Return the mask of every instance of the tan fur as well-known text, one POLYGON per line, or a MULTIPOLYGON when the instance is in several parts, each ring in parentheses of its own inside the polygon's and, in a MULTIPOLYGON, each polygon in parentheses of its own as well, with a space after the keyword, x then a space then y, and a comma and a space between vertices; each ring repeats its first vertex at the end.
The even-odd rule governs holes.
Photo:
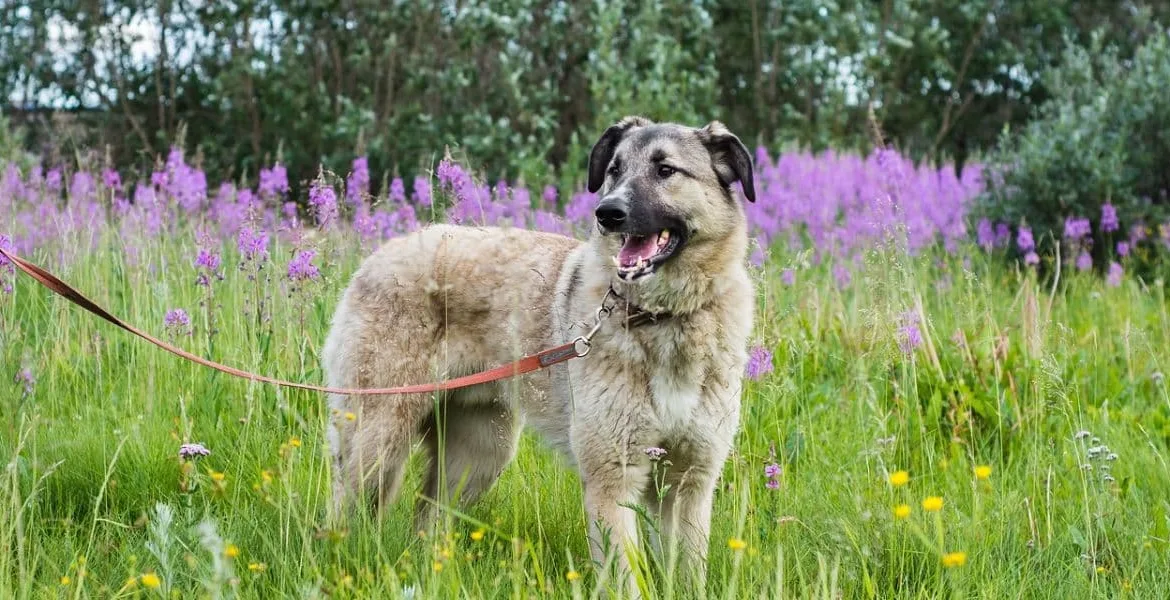
MULTIPOLYGON (((593 558, 604 565, 603 546, 619 549, 639 543, 635 513, 620 504, 643 501, 658 511, 647 447, 663 447, 671 464, 665 481, 672 486, 660 510, 665 545, 677 545, 696 584, 704 583, 713 493, 738 427, 740 391, 755 296, 746 268, 747 228, 742 206, 726 189, 730 143, 740 144, 720 123, 694 129, 628 118, 613 126, 596 148, 594 162, 618 156, 634 170, 663 155, 692 175, 641 180, 637 202, 652 202, 684 220, 695 233, 650 278, 629 284, 617 278, 612 259, 622 245, 618 236, 596 232, 587 242, 525 230, 437 225, 387 243, 362 264, 344 293, 323 351, 329 386, 376 387, 425 382, 469 374, 566 342, 587 331, 610 285, 625 299, 648 310, 671 313, 670 318, 628 330, 621 326, 622 309, 604 321, 588 356, 520 377, 437 396, 332 397, 331 446, 335 454, 334 507, 340 515, 355 494, 376 491, 379 507, 395 498, 412 445, 421 440, 430 460, 424 495, 443 504, 458 490, 465 505, 489 488, 512 458, 524 423, 536 429, 582 476, 593 558)), ((616 554, 626 592, 636 593, 625 556, 616 554)), ((435 519, 434 502, 423 501, 417 511, 420 526, 435 519)), ((616 177, 606 177, 599 196, 622 193, 616 177)))

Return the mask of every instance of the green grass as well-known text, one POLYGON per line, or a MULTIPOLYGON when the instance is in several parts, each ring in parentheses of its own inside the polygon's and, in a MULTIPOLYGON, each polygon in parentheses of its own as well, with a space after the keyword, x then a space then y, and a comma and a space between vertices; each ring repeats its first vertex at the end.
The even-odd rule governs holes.
MULTIPOLYGON (((801 257, 775 252, 760 277, 758 341, 775 351, 775 371, 747 386, 741 432, 717 492, 707 592, 674 589, 679 598, 1164 598, 1170 596, 1170 470, 1166 463, 1170 426, 1170 398, 1159 374, 1167 368, 1170 322, 1161 286, 1128 279, 1114 289, 1095 277, 1065 272, 1055 290, 983 256, 906 258, 877 252, 846 289, 838 289, 828 265, 802 266, 801 257), (924 343, 908 357, 898 349, 899 319, 912 308, 925 317, 924 343), (784 466, 779 490, 767 489, 763 469, 774 461, 784 466), (1105 443, 1117 460, 1087 460, 1087 447, 1105 443), (945 499, 939 513, 923 512, 921 501, 929 495, 945 499), (966 564, 946 569, 942 554, 965 551, 966 564), (894 488, 887 478, 897 469, 910 472, 909 484, 894 488), (895 519, 892 508, 902 502, 913 508, 908 520, 895 519), (795 266, 796 284, 781 284, 780 271, 795 266), (974 478, 975 465, 991 466, 988 480, 974 478), (1108 464, 1114 481, 1103 481, 1101 464, 1108 464)), ((74 308, 22 277, 13 294, 0 299, 0 348, 7 378, 26 365, 37 378, 31 395, 10 378, 0 397, 0 596, 19 598, 202 597, 403 597, 498 598, 607 597, 589 561, 578 479, 531 436, 493 490, 436 539, 412 532, 410 512, 419 477, 413 468, 403 497, 382 519, 359 519, 340 532, 324 527, 329 475, 323 431, 327 411, 322 395, 250 384, 179 360, 74 308), (214 452, 185 475, 175 451, 184 441, 202 442, 214 452), (162 587, 148 590, 145 573, 157 574, 162 587)), ((161 334, 164 311, 180 306, 193 314, 194 335, 180 339, 187 349, 235 366, 294 380, 321 382, 318 354, 338 294, 367 249, 334 240, 323 251, 323 281, 291 296, 281 275, 291 249, 279 243, 258 284, 236 269, 232 251, 212 297, 213 336, 191 266, 194 236, 140 246, 138 264, 128 264, 115 238, 94 253, 76 251, 64 267, 56 251, 31 256, 129 321, 161 334)), ((645 579, 651 595, 664 598, 668 582, 657 572, 645 579)))

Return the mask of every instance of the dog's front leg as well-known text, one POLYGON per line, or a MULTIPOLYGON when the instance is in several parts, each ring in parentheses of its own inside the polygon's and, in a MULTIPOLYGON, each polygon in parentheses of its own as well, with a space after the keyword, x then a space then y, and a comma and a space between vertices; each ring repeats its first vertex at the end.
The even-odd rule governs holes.
POLYGON ((629 597, 638 597, 638 590, 629 559, 631 553, 640 552, 637 515, 628 505, 640 500, 642 493, 649 480, 649 467, 638 464, 624 464, 611 458, 607 461, 603 459, 592 464, 583 464, 584 502, 588 518, 591 555, 596 564, 603 569, 616 565, 620 586, 629 597))
POLYGON ((675 488, 666 497, 663 508, 663 529, 665 550, 670 553, 679 552, 681 561, 675 571, 685 578, 690 578, 689 584, 699 592, 705 591, 708 552, 714 493, 718 475, 690 470, 683 474, 675 488))

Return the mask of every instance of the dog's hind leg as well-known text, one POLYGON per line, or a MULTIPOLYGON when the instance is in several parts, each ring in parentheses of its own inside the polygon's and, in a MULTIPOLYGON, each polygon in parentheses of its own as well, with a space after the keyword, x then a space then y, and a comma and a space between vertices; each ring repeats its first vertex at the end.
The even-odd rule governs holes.
POLYGON ((422 424, 431 404, 430 394, 413 394, 398 396, 372 397, 363 403, 359 413, 339 411, 333 417, 335 424, 331 441, 335 448, 334 457, 333 507, 335 515, 341 516, 357 499, 368 499, 372 493, 379 512, 383 511, 393 502, 401 486, 412 446, 417 439, 422 424))
POLYGON ((491 487, 515 455, 522 427, 511 407, 501 401, 483 399, 484 393, 498 386, 491 386, 481 390, 456 392, 438 411, 427 419, 423 440, 430 462, 424 487, 424 497, 420 498, 416 508, 416 526, 423 530, 435 523, 441 513, 441 506, 454 502, 461 507, 469 506, 491 487))

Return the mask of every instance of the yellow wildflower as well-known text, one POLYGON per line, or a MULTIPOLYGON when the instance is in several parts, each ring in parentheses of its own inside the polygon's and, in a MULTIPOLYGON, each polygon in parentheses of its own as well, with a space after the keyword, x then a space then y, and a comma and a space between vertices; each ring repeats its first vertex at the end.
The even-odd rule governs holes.
POLYGON ((221 472, 212 471, 210 474, 211 479, 214 481, 220 482, 224 481, 225 477, 226 477, 225 473, 221 472))
POLYGON ((71 582, 71 578, 68 576, 62 576, 60 579, 60 585, 64 586, 68 586, 71 582))
POLYGON ((966 552, 952 552, 944 555, 942 558, 942 562, 945 567, 950 568, 962 566, 966 564, 967 556, 966 552))
POLYGON ((485 534, 484 529, 478 529, 470 533, 470 538, 474 541, 480 541, 484 538, 485 534))
POLYGON ((266 570, 266 563, 259 563, 253 562, 248 565, 248 570, 254 572, 261 572, 266 570))
POLYGON ((433 570, 436 574, 437 573, 441 572, 443 569, 443 564, 437 561, 433 563, 433 570))
POLYGON ((922 501, 922 509, 928 512, 937 512, 943 509, 943 498, 936 496, 929 496, 922 501))
POLYGON ((238 547, 233 544, 228 544, 225 548, 224 553, 227 558, 231 558, 233 559, 239 556, 240 552, 238 547))
POLYGON ((900 470, 893 473, 889 476, 889 483, 895 487, 903 486, 909 482, 909 475, 907 471, 903 470, 900 470))
POLYGON ((297 437, 292 437, 291 439, 290 437, 288 444, 293 447, 300 447, 301 445, 301 440, 297 437))
POLYGON ((344 416, 346 420, 350 421, 354 421, 356 419, 356 415, 352 412, 346 412, 344 416))
POLYGON ((157 589, 162 584, 160 579, 155 573, 147 573, 140 576, 140 582, 145 586, 152 589, 157 589))
POLYGON ((728 542, 728 546, 731 550, 738 551, 745 549, 747 547, 747 543, 741 539, 735 538, 731 538, 728 542))
POLYGON ((991 466, 987 465, 980 465, 975 467, 974 472, 977 479, 981 480, 985 480, 989 478, 992 472, 991 466))
POLYGON ((899 519, 906 519, 910 517, 911 511, 911 507, 907 504, 899 504, 894 507, 894 516, 899 519))
POLYGON ((580 579, 581 575, 575 570, 570 570, 566 575, 566 579, 569 581, 574 581, 580 579))

